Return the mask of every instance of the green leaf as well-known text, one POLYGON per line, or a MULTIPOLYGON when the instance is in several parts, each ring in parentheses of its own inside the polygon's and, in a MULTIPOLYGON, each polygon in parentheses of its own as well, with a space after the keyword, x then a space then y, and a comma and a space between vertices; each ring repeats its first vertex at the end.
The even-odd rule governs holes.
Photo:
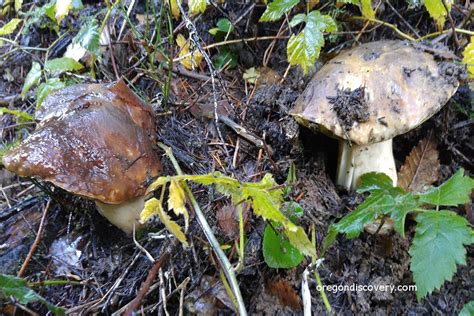
POLYGON ((78 44, 89 51, 89 52, 99 56, 100 50, 100 40, 99 27, 95 19, 91 19, 82 26, 77 35, 73 38, 73 42, 78 44))
POLYGON ((62 58, 57 58, 50 60, 47 61, 44 66, 45 70, 55 74, 56 75, 58 75, 64 72, 80 70, 84 68, 82 64, 71 58, 67 57, 60 57, 62 58))
POLYGON ((217 56, 214 62, 215 67, 219 70, 225 67, 231 68, 231 69, 236 67, 237 65, 237 54, 229 49, 223 48, 219 54, 217 56))
POLYGON ((459 316, 470 316, 474 315, 474 301, 469 301, 471 302, 466 303, 463 307, 459 314, 459 316))
POLYGON ((419 214, 416 218, 417 223, 416 232, 409 252, 412 258, 410 267, 417 287, 417 299, 419 300, 435 289, 439 289, 442 284, 447 280, 451 280, 457 268, 457 264, 466 264, 466 250, 464 246, 472 243, 472 231, 467 220, 453 212, 449 211, 440 211, 438 212, 427 212, 419 214))
POLYGON ((372 192, 376 192, 381 190, 385 190, 391 193, 394 188, 392 179, 390 177, 383 173, 370 172, 365 174, 361 176, 360 180, 360 184, 357 190, 358 193, 372 192))
POLYGON ((464 170, 460 169, 448 180, 440 186, 431 189, 426 192, 419 194, 420 201, 424 203, 436 205, 451 206, 455 206, 459 204, 464 204, 470 202, 470 195, 474 187, 474 180, 468 176, 464 176, 464 170))
POLYGON ((314 64, 319 55, 321 49, 324 45, 324 39, 323 32, 327 31, 330 32, 336 31, 336 25, 333 19, 327 15, 323 15, 318 11, 312 11, 307 15, 305 28, 297 35, 291 35, 287 47, 288 62, 292 65, 300 65, 302 68, 305 74, 307 74, 309 70, 314 64))
POLYGON ((365 18, 370 20, 375 18, 375 13, 372 7, 372 1, 370 0, 360 0, 360 9, 362 14, 365 18))
POLYGON ((363 230, 364 226, 375 220, 378 216, 382 214, 383 206, 390 203, 394 200, 391 196, 387 196, 384 192, 377 192, 379 193, 372 194, 352 212, 347 215, 337 223, 333 224, 338 233, 342 233, 346 234, 346 237, 350 239, 358 237, 363 230))
POLYGON ((330 225, 327 233, 323 241, 323 246, 322 250, 321 257, 325 257, 324 256, 328 248, 333 244, 337 237, 338 233, 337 229, 333 226, 335 225, 330 225))
POLYGON ((284 238, 284 235, 277 233, 271 226, 267 224, 264 231, 263 240, 262 246, 264 259, 267 265, 272 268, 292 268, 297 266, 303 261, 304 257, 296 248, 291 245, 289 241, 284 238))
POLYGON ((254 183, 241 183, 235 179, 221 174, 218 171, 213 173, 204 175, 186 175, 170 177, 160 177, 151 184, 147 189, 147 193, 154 191, 171 181, 180 181, 184 180, 191 181, 205 185, 215 185, 217 191, 220 193, 230 197, 234 205, 244 202, 251 203, 255 214, 265 219, 274 221, 278 224, 282 225, 283 232, 293 246, 297 248, 301 253, 312 257, 316 257, 316 252, 309 239, 302 228, 296 225, 280 211, 283 199, 283 189, 279 187, 271 174, 266 174, 260 182, 254 183))
POLYGON ((216 25, 217 27, 221 32, 228 33, 232 32, 234 29, 234 28, 231 22, 226 18, 222 18, 220 19, 219 19, 216 25))
MULTIPOLYGON (((447 13, 446 9, 443 4, 442 0, 423 0, 423 4, 424 4, 431 17, 435 20, 439 29, 442 30, 446 19, 447 13)), ((445 0, 449 11, 450 11, 453 0, 445 0)))
POLYGON ((467 66, 468 71, 469 75, 470 78, 474 78, 474 36, 471 36, 470 41, 470 42, 466 47, 463 52, 463 61, 467 66))
POLYGON ((190 10, 191 13, 204 13, 206 9, 207 1, 205 0, 188 0, 188 6, 190 10))
POLYGON ((16 116, 24 121, 34 121, 34 117, 31 115, 23 111, 14 110, 5 108, 0 108, 0 114, 8 114, 16 116))
POLYGON ((301 14, 296 14, 289 23, 291 27, 294 27, 303 22, 306 22, 306 14, 299 13, 301 14))
POLYGON ((268 4, 268 5, 265 11, 262 16, 261 16, 259 21, 262 22, 267 22, 276 21, 280 19, 284 14, 288 12, 297 4, 298 4, 299 0, 275 0, 268 4))
POLYGON ((40 107, 42 102, 47 95, 56 90, 65 87, 65 84, 58 78, 50 78, 52 79, 48 79, 45 83, 43 83, 38 87, 37 92, 37 107, 40 107))
POLYGON ((8 35, 14 32, 14 31, 18 25, 22 20, 20 19, 14 18, 11 20, 6 24, 2 27, 0 29, 0 36, 3 36, 8 35))
POLYGON ((37 85, 41 78, 41 67, 39 63, 33 61, 32 66, 30 70, 26 76, 23 87, 21 93, 22 98, 24 98, 29 90, 30 90, 32 86, 37 85))
POLYGON ((52 304, 47 301, 41 296, 27 286, 27 282, 23 279, 15 276, 10 275, 0 274, 0 291, 7 297, 12 296, 20 302, 20 303, 25 305, 32 302, 40 302, 46 306, 50 311, 57 315, 63 315, 65 314, 63 309, 52 304))

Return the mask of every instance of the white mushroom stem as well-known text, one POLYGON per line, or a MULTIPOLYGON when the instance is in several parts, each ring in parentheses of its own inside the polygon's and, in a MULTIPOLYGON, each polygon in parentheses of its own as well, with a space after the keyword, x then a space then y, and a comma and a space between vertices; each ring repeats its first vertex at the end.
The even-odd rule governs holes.
POLYGON ((130 235, 133 231, 133 226, 135 223, 135 228, 138 229, 143 225, 139 223, 140 214, 144 207, 145 199, 144 197, 138 197, 127 201, 121 204, 107 204, 97 201, 96 200, 96 205, 99 213, 112 223, 114 225, 122 230, 126 233, 130 235))
POLYGON ((340 141, 339 158, 336 183, 349 191, 353 191, 358 187, 360 178, 363 174, 371 172, 379 172, 384 173, 390 177, 393 181, 394 187, 397 183, 397 176, 395 163, 392 148, 392 139, 381 142, 367 145, 359 145, 353 144, 350 146, 348 142, 343 140, 340 141))

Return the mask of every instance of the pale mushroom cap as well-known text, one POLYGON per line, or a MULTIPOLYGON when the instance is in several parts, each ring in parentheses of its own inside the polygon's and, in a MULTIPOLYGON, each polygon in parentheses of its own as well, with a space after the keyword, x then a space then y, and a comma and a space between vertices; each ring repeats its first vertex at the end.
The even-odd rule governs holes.
MULTIPOLYGON (((332 136, 350 141, 360 145, 380 142, 404 133, 418 126, 438 111, 456 91, 459 85, 456 72, 449 68, 455 64, 437 62, 433 56, 422 49, 422 45, 401 41, 379 41, 365 44, 343 52, 327 63, 318 71, 297 101, 291 113, 300 124, 318 129, 332 136), (362 112, 353 117, 351 106, 341 110, 339 117, 334 108, 334 98, 343 90, 357 92, 357 88, 361 96, 362 112)), ((444 53, 449 56, 449 51, 444 53)))
POLYGON ((150 108, 140 100, 121 82, 111 87, 96 84, 92 85, 78 85, 66 88, 50 95, 44 100, 44 107, 37 116, 41 121, 37 130, 19 146, 3 157, 3 163, 7 169, 21 176, 40 177, 70 192, 110 204, 118 204, 145 193, 147 180, 159 175, 161 168, 159 158, 152 148, 153 122, 150 108), (113 92, 116 87, 121 89, 120 93, 113 92), (129 96, 125 99, 122 95, 129 96))

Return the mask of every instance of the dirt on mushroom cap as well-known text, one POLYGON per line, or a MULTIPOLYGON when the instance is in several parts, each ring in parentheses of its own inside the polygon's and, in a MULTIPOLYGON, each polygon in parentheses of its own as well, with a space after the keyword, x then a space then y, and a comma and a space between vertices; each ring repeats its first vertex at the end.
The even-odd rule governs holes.
POLYGON ((309 127, 318 129, 332 136, 349 140, 360 145, 383 141, 404 133, 418 126, 440 109, 456 91, 460 83, 455 76, 446 76, 446 62, 440 62, 430 53, 406 41, 379 41, 360 45, 356 48, 345 51, 330 61, 318 71, 304 92, 297 101, 292 113, 298 122, 309 127), (340 113, 351 110, 348 106, 343 112, 334 108, 335 101, 343 90, 349 94, 359 89, 363 89, 369 117, 365 119, 346 120, 340 113))
POLYGON ((150 136, 154 134, 153 121, 150 108, 144 104, 121 82, 111 87, 103 85, 75 85, 52 94, 45 100, 43 109, 37 114, 41 121, 38 129, 19 146, 3 157, 3 162, 7 169, 21 176, 41 177, 70 192, 111 204, 118 204, 143 194, 146 188, 146 180, 157 176, 161 169, 159 158, 153 150, 150 136), (119 87, 121 93, 115 93, 119 87), (139 101, 133 100, 134 96, 139 101))

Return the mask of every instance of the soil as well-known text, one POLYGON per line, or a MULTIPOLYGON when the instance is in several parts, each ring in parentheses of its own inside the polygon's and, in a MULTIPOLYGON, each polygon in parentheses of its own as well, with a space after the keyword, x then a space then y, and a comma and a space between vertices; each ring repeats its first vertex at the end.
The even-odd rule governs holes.
POLYGON ((328 97, 329 102, 336 113, 339 121, 342 127, 347 131, 351 129, 354 123, 365 122, 369 121, 370 114, 366 102, 364 90, 364 87, 360 87, 356 89, 351 91, 350 89, 338 89, 336 97, 328 97))
MULTIPOLYGON (((151 69, 145 41, 135 37, 126 23, 124 40, 102 48, 103 59, 95 65, 98 82, 111 82, 115 80, 113 63, 132 88, 153 107, 157 125, 157 140, 171 147, 183 171, 188 174, 203 174, 216 171, 231 175, 242 181, 259 181, 267 171, 273 174, 278 183, 284 183, 292 163, 296 166, 296 182, 289 197, 303 206, 304 215, 299 224, 307 230, 314 224, 319 254, 329 225, 356 208, 365 197, 334 186, 337 163, 338 141, 297 125, 288 112, 319 66, 343 48, 352 45, 363 24, 347 20, 344 25, 345 31, 327 43, 316 66, 306 77, 298 67, 287 69, 285 40, 275 40, 266 65, 272 71, 268 78, 251 85, 242 79, 243 72, 252 65, 263 72, 262 59, 271 41, 257 41, 228 47, 238 58, 238 68, 222 70, 216 78, 218 112, 239 124, 249 133, 264 141, 265 146, 259 147, 241 137, 221 122, 216 125, 213 119, 213 92, 207 65, 192 71, 176 71, 171 80, 168 101, 164 89, 168 71, 157 66, 166 64, 158 55, 151 69)), ((107 222, 96 210, 93 202, 72 195, 43 181, 19 178, 1 167, 0 172, 0 273, 16 275, 34 241, 46 204, 50 202, 42 236, 24 275, 28 281, 63 280, 65 284, 34 287, 44 298, 74 314, 120 314, 137 295, 153 264, 127 235, 107 222)), ((150 289, 136 312, 146 314, 167 312, 175 316, 183 307, 186 313, 209 314, 230 314, 235 312, 220 278, 218 264, 192 211, 188 235, 190 247, 186 249, 174 244, 163 225, 158 222, 150 223, 149 230, 138 234, 137 241, 154 258, 160 258, 166 249, 172 249, 170 258, 152 282, 150 289)), ((414 221, 407 219, 405 239, 394 233, 389 236, 362 234, 359 238, 348 240, 341 235, 324 255, 324 259, 318 270, 323 284, 328 286, 373 285, 413 285, 408 249, 414 234, 414 221)), ((262 254, 262 239, 265 223, 245 208, 245 262, 238 279, 249 314, 302 315, 301 284, 303 272, 310 263, 308 259, 294 269, 271 269, 265 264, 262 254)), ((457 314, 465 303, 474 299, 474 247, 468 246, 466 265, 461 265, 452 280, 419 302, 414 291, 393 292, 327 291, 328 300, 335 314, 343 315, 362 314, 407 314, 412 315, 457 314)), ((393 140, 394 154, 398 170, 413 147, 429 134, 437 141, 442 173, 436 184, 440 184, 461 168, 473 176, 474 141, 472 92, 465 82, 441 111, 417 128, 393 140)), ((227 1, 223 4, 209 5, 205 13, 192 19, 204 44, 216 41, 208 32, 222 16, 238 22, 232 38, 276 35, 281 23, 256 23, 265 8, 259 4, 249 11, 249 4, 227 1)), ((0 50, 5 58, 0 61, 0 106, 35 114, 35 93, 24 100, 18 96, 32 61, 45 61, 43 52, 17 49, 6 43, 0 50)), ((190 185, 221 245, 226 245, 230 262, 237 262, 238 229, 236 212, 227 199, 211 188, 190 185)), ((363 87, 354 91, 340 91, 334 100, 334 107, 348 130, 355 121, 364 121, 363 87), (344 108, 355 105, 359 107, 358 115, 347 116, 344 108)), ((2 115, 0 119, 0 130, 3 146, 25 138, 34 130, 35 124, 19 122, 13 115, 2 115)), ((405 2, 393 2, 394 9, 404 15, 405 22, 416 27, 421 35, 437 31, 425 10, 408 8, 405 2)), ((30 33, 17 35, 22 46, 47 48, 58 38, 53 31, 30 26, 30 33)), ((72 35, 87 16, 98 14, 103 18, 102 6, 85 1, 83 14, 71 14, 59 25, 62 32, 72 27, 72 35)), ((381 39, 398 39, 391 28, 369 26, 368 30, 360 34, 360 43, 381 39)), ((316 281, 309 277, 313 315, 326 314, 326 309, 316 289, 316 281)), ((398 26, 402 32, 411 33, 409 29, 385 3, 378 18, 398 26)), ((145 5, 139 2, 130 17, 136 28, 145 35, 145 5)), ((22 314, 21 304, 5 297, 0 304, 0 308, 4 314, 22 314)), ((160 149, 155 149, 162 156, 163 174, 175 175, 173 165, 160 149)), ((66 36, 49 53, 59 57, 72 39, 66 36)), ((471 205, 449 208, 473 221, 471 205)), ((75 82, 93 82, 87 69, 81 75, 69 77, 75 82)), ((42 304, 32 303, 27 307, 42 315, 48 311, 42 304)), ((439 39, 453 51, 457 47, 452 37, 446 36, 439 39)), ((112 14, 117 23, 112 38, 116 38, 123 20, 119 14, 112 14)), ((348 7, 340 18, 359 15, 357 7, 348 7)), ((185 24, 174 21, 175 33, 188 34, 185 24)), ((464 17, 453 9, 454 24, 459 24, 464 17)), ((183 227, 184 221, 170 214, 183 227)), ((213 59, 218 50, 209 50, 213 59)), ((175 47, 173 57, 179 53, 175 47)))

